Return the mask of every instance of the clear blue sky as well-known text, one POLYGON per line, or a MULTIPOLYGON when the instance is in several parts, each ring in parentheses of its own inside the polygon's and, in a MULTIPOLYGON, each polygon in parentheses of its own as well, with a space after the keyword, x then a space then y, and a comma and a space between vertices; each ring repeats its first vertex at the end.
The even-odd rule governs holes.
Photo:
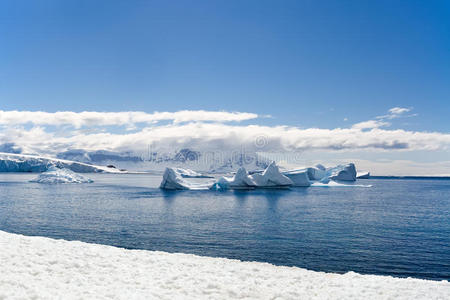
POLYGON ((106 111, 138 110, 147 112, 192 109, 243 111, 272 115, 274 119, 259 119, 260 124, 279 124, 309 127, 335 128, 370 119, 395 106, 412 107, 419 116, 408 120, 407 124, 396 124, 404 129, 450 132, 450 1, 344 1, 229 1, 16 1, 2 0, 0 4, 0 110, 42 110, 52 112, 59 110, 81 111, 85 110, 106 111))

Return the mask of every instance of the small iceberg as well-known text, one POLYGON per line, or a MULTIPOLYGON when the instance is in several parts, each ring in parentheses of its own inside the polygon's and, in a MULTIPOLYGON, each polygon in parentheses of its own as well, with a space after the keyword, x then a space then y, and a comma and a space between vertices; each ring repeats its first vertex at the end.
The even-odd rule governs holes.
POLYGON ((327 177, 332 180, 343 181, 356 181, 356 176, 357 174, 355 166, 352 162, 348 164, 344 165, 339 165, 333 168, 327 170, 327 177))
POLYGON ((72 183, 91 183, 94 181, 89 178, 85 176, 76 173, 68 169, 64 168, 59 168, 54 166, 50 166, 47 171, 42 173, 37 177, 29 181, 31 182, 44 183, 49 184, 72 183))
POLYGON ((370 177, 370 172, 357 172, 356 178, 359 179, 369 179, 370 177))
POLYGON ((209 182, 207 183, 195 183, 187 181, 183 176, 181 172, 178 171, 178 168, 173 168, 167 167, 164 172, 162 181, 160 185, 160 189, 173 190, 206 190, 212 187, 214 183, 209 182))

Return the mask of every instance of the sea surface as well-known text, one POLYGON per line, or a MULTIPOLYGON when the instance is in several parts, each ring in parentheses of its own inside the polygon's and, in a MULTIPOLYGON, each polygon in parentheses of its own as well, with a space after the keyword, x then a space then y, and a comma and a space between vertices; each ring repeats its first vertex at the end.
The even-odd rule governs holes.
POLYGON ((127 248, 189 253, 208 256, 267 262, 279 265, 296 266, 318 271, 345 273, 351 271, 366 274, 376 274, 450 281, 450 180, 422 179, 389 179, 359 180, 356 184, 373 185, 367 188, 358 186, 293 188, 285 190, 220 191, 163 191, 158 188, 161 177, 147 174, 87 174, 96 182, 89 184, 68 184, 52 185, 27 182, 37 174, 13 173, 0 173, 0 229, 8 232, 90 242, 127 248))

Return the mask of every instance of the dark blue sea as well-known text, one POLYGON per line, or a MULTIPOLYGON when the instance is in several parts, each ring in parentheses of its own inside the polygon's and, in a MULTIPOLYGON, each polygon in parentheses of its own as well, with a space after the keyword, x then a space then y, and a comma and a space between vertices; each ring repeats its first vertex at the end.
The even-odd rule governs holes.
POLYGON ((422 179, 387 179, 359 180, 357 184, 373 185, 370 187, 327 187, 293 188, 288 190, 218 191, 189 191, 167 192, 158 189, 160 176, 139 174, 89 174, 96 181, 91 184, 48 185, 27 182, 37 174, 0 173, 0 230, 27 235, 34 235, 104 244, 127 248, 189 253, 208 256, 267 262, 279 265, 296 266, 318 271, 343 273, 349 271, 367 274, 376 274, 450 281, 450 180, 422 179))

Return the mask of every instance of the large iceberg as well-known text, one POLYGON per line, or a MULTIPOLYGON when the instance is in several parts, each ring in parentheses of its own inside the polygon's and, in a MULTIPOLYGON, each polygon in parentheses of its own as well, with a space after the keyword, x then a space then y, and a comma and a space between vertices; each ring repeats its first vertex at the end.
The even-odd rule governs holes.
POLYGON ((0 153, 0 172, 45 172, 52 166, 69 169, 75 172, 82 173, 102 172, 115 173, 119 173, 124 172, 112 167, 91 165, 84 163, 66 160, 50 158, 33 155, 29 155, 5 153, 0 153))
POLYGON ((213 186, 214 182, 200 183, 196 183, 187 181, 182 175, 182 173, 178 172, 177 168, 169 168, 169 167, 165 169, 160 187, 161 189, 174 190, 200 190, 209 189, 213 186))
POLYGON ((262 174, 256 173, 250 176, 253 181, 257 187, 266 188, 280 188, 292 186, 293 184, 292 180, 287 177, 280 172, 278 167, 275 162, 271 162, 267 168, 266 168, 262 174))
POLYGON ((234 176, 230 178, 231 177, 223 177, 219 178, 219 179, 215 185, 218 189, 251 189, 256 187, 256 185, 244 167, 240 167, 234 176))
POLYGON ((85 176, 76 173, 68 169, 63 168, 63 169, 54 166, 50 166, 46 172, 42 173, 37 177, 29 181, 31 182, 44 183, 50 184, 69 183, 91 183, 94 181, 89 178, 85 176))

